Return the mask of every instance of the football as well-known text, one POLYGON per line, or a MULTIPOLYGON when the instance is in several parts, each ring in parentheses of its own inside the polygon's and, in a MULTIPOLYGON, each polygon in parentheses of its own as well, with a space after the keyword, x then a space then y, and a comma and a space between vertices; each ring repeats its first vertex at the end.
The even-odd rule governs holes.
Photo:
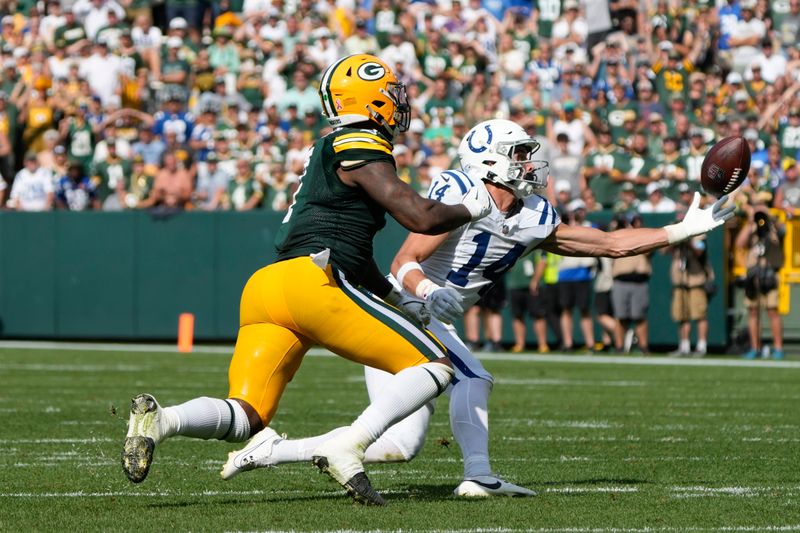
POLYGON ((701 167, 701 183, 703 188, 707 193, 720 197, 733 191, 742 183, 747 176, 750 168, 751 154, 747 141, 743 138, 738 136, 731 136, 723 139, 716 143, 707 153, 701 167))

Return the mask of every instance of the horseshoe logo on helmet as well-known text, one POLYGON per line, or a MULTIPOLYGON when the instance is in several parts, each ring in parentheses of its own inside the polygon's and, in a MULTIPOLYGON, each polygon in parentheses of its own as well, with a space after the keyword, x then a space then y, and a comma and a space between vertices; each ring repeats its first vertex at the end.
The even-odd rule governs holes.
POLYGON ((385 76, 386 70, 384 66, 375 62, 367 62, 358 67, 357 73, 360 78, 366 81, 375 81, 380 79, 385 76))
POLYGON ((474 146, 472 142, 474 136, 476 132, 474 129, 467 138, 467 142, 470 150, 476 153, 480 153, 486 151, 491 143, 493 138, 493 134, 491 129, 489 125, 484 125, 487 132, 487 138, 483 146, 474 146))

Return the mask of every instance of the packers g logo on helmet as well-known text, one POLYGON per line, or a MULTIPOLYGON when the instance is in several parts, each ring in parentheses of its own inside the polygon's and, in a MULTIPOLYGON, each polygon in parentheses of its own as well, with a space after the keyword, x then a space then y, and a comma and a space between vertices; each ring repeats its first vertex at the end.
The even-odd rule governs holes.
POLYGON ((378 57, 368 54, 354 54, 341 59, 327 68, 322 76, 319 91, 324 115, 333 127, 337 127, 369 121, 376 123, 390 134, 394 134, 395 130, 407 131, 410 120, 410 108, 404 85, 398 81, 391 69, 378 57))
POLYGON ((381 65, 377 63, 372 62, 368 62, 363 64, 359 67, 357 72, 359 77, 367 81, 374 81, 379 79, 383 77, 386 73, 385 68, 381 65))

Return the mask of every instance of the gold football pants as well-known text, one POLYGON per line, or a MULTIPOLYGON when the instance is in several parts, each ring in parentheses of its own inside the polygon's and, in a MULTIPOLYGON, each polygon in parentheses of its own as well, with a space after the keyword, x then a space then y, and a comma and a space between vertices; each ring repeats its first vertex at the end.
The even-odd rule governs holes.
POLYGON ((313 346, 318 344, 349 360, 393 373, 428 361, 446 357, 446 349, 431 333, 415 325, 401 312, 365 291, 348 283, 344 276, 329 266, 324 270, 313 264, 309 257, 301 257, 272 264, 253 273, 243 291, 240 307, 240 328, 229 372, 229 397, 243 400, 255 408, 266 426, 276 412, 281 395, 299 367, 306 352, 313 346))

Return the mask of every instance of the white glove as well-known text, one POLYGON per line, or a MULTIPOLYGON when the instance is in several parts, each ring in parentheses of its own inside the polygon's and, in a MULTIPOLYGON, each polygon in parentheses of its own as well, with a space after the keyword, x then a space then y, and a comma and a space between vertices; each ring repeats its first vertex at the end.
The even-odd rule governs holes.
POLYGON ((478 183, 463 196, 461 202, 470 212, 472 221, 483 218, 491 212, 491 198, 486 188, 482 183, 478 183))
POLYGON ((424 327, 430 322, 431 314, 427 307, 426 303, 421 299, 412 297, 393 288, 391 292, 382 300, 398 308, 400 311, 417 324, 424 327))
POLYGON ((674 244, 695 236, 704 234, 723 224, 734 216, 735 205, 723 207, 728 199, 727 195, 721 197, 711 206, 703 209, 699 208, 700 196, 699 192, 695 192, 693 200, 682 221, 676 224, 665 226, 670 244, 674 244))

